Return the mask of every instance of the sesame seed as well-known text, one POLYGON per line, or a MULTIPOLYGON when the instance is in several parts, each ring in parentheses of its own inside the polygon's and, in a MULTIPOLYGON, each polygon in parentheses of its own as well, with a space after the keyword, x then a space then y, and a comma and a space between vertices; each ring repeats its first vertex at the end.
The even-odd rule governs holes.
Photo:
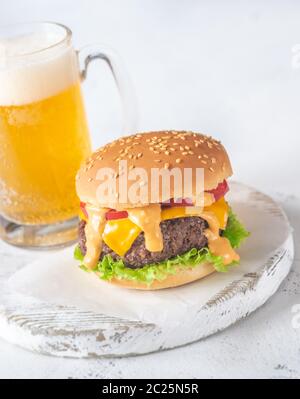
POLYGON ((154 160, 155 162, 160 163, 162 161, 159 159, 154 160))
POLYGON ((187 150, 190 150, 190 147, 188 146, 183 147, 187 150))
POLYGON ((212 172, 214 172, 214 169, 211 167, 209 167, 209 170, 212 172))
POLYGON ((131 170, 135 168, 135 166, 134 165, 130 165, 129 168, 129 170, 131 170))
POLYGON ((169 151, 165 151, 166 156, 167 155, 170 155, 170 152, 169 151))
POLYGON ((184 155, 184 156, 189 154, 187 153, 189 152, 184 151, 183 153, 182 151, 182 155, 184 155))
POLYGON ((93 180, 94 179, 90 177, 89 179, 88 177, 88 182, 92 182, 93 180))
POLYGON ((194 155, 194 152, 192 151, 187 152, 190 154, 188 155, 194 155))
POLYGON ((165 169, 169 169, 170 165, 169 163, 165 163, 164 166, 165 169))
POLYGON ((179 164, 180 164, 182 160, 179 158, 177 160, 176 158, 176 163, 179 164))
POLYGON ((200 161, 204 164, 207 164, 207 161, 203 160, 200 161))
POLYGON ((212 158, 211 161, 213 164, 216 164, 216 158, 212 158))
POLYGON ((198 155, 198 158, 201 159, 203 157, 200 155, 198 155))
POLYGON ((208 159, 209 158, 207 154, 202 155, 204 156, 204 158, 208 159))

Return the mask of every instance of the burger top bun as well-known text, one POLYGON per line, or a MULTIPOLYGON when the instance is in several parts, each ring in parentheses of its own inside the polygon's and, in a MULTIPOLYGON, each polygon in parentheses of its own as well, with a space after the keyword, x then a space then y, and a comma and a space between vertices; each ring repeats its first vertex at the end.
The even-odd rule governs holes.
MULTIPOLYGON (((76 179, 76 186, 78 195, 81 201, 102 207, 116 209, 124 209, 147 205, 151 203, 160 203, 177 197, 176 184, 174 179, 170 179, 170 190, 167 194, 163 192, 161 182, 158 190, 151 187, 151 172, 154 168, 171 171, 178 167, 184 177, 185 168, 190 168, 195 172, 196 168, 202 168, 204 172, 204 184, 203 191, 211 190, 215 188, 225 179, 232 175, 232 168, 226 151, 220 142, 202 134, 184 131, 160 131, 154 132, 137 134, 116 140, 96 150, 78 172, 76 179), (141 167, 146 178, 145 182, 140 176, 135 180, 127 180, 126 192, 130 192, 130 188, 140 179, 141 186, 148 194, 146 202, 132 202, 128 198, 125 202, 121 197, 120 181, 124 176, 124 169, 120 168, 120 164, 126 164, 127 173, 138 173, 141 167), (110 184, 113 193, 108 200, 97 191, 102 179, 98 172, 104 168, 112 169, 116 185, 110 184), (154 190, 156 194, 155 199, 150 197, 154 190)), ((190 183, 193 196, 197 187, 194 173, 193 178, 190 183)))

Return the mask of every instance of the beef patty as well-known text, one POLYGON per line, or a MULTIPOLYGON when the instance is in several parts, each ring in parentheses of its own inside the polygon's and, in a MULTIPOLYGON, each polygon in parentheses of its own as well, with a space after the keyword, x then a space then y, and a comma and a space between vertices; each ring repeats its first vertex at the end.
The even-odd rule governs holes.
MULTIPOLYGON (((141 232, 123 258, 118 255, 104 243, 100 257, 101 260, 108 253, 115 260, 123 259, 126 266, 133 269, 142 267, 147 264, 158 263, 184 253, 193 248, 200 249, 207 246, 207 239, 204 235, 204 231, 208 226, 206 221, 199 217, 185 217, 162 221, 160 225, 163 237, 163 251, 159 252, 150 252, 145 247, 144 233, 141 232)), ((86 253, 85 221, 81 221, 79 225, 79 246, 83 255, 86 253)))

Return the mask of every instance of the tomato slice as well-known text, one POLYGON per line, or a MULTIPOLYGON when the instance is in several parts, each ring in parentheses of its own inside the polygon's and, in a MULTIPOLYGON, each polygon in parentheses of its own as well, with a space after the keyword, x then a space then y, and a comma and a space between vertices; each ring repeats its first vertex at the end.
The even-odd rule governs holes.
POLYGON ((221 198, 225 196, 225 194, 229 191, 229 187, 226 180, 223 181, 223 182, 218 185, 216 189, 210 190, 206 192, 213 194, 215 199, 215 201, 217 201, 221 198))
POLYGON ((128 212, 126 211, 122 211, 110 210, 110 211, 106 213, 106 220, 114 220, 126 218, 128 217, 128 212))

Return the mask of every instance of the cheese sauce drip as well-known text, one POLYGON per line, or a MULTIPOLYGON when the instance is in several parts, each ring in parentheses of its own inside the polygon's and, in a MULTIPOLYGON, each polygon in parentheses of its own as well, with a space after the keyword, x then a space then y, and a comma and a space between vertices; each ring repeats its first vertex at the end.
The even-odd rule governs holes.
MULTIPOLYGON (((128 219, 141 229, 144 233, 146 249, 151 252, 161 252, 163 249, 163 238, 160 226, 162 219, 161 208, 161 204, 154 204, 143 207, 133 208, 127 210, 128 214, 128 219)), ((204 233, 208 241, 208 247, 213 255, 222 257, 224 265, 228 265, 234 261, 238 261, 240 257, 233 249, 228 239, 220 236, 220 222, 213 212, 206 211, 201 207, 186 207, 186 216, 198 216, 205 220, 209 226, 204 233)), ((98 263, 102 250, 103 240, 102 236, 106 225, 106 218, 105 216, 109 209, 105 208, 98 209, 91 206, 87 206, 88 220, 85 229, 87 251, 84 260, 85 266, 90 269, 94 269, 98 263)))
POLYGON ((96 208, 87 206, 86 210, 88 214, 88 219, 85 227, 86 243, 86 254, 84 258, 84 264, 87 268, 91 270, 95 268, 99 260, 102 250, 102 246, 103 242, 102 237, 106 223, 106 219, 105 215, 110 210, 106 208, 96 208))
POLYGON ((127 210, 128 214, 128 218, 139 227, 143 230, 145 238, 145 245, 147 250, 151 252, 161 252, 163 249, 163 237, 161 231, 160 225, 161 221, 161 204, 153 204, 145 207, 134 208, 127 210))
POLYGON ((204 233, 208 241, 208 247, 212 254, 216 256, 221 256, 223 259, 224 265, 228 265, 235 261, 239 261, 240 257, 234 250, 231 245, 229 240, 225 237, 220 237, 220 224, 216 216, 211 212, 206 212, 201 208, 196 207, 192 207, 188 209, 189 215, 198 216, 205 220, 208 224, 209 227, 206 229, 204 233))

